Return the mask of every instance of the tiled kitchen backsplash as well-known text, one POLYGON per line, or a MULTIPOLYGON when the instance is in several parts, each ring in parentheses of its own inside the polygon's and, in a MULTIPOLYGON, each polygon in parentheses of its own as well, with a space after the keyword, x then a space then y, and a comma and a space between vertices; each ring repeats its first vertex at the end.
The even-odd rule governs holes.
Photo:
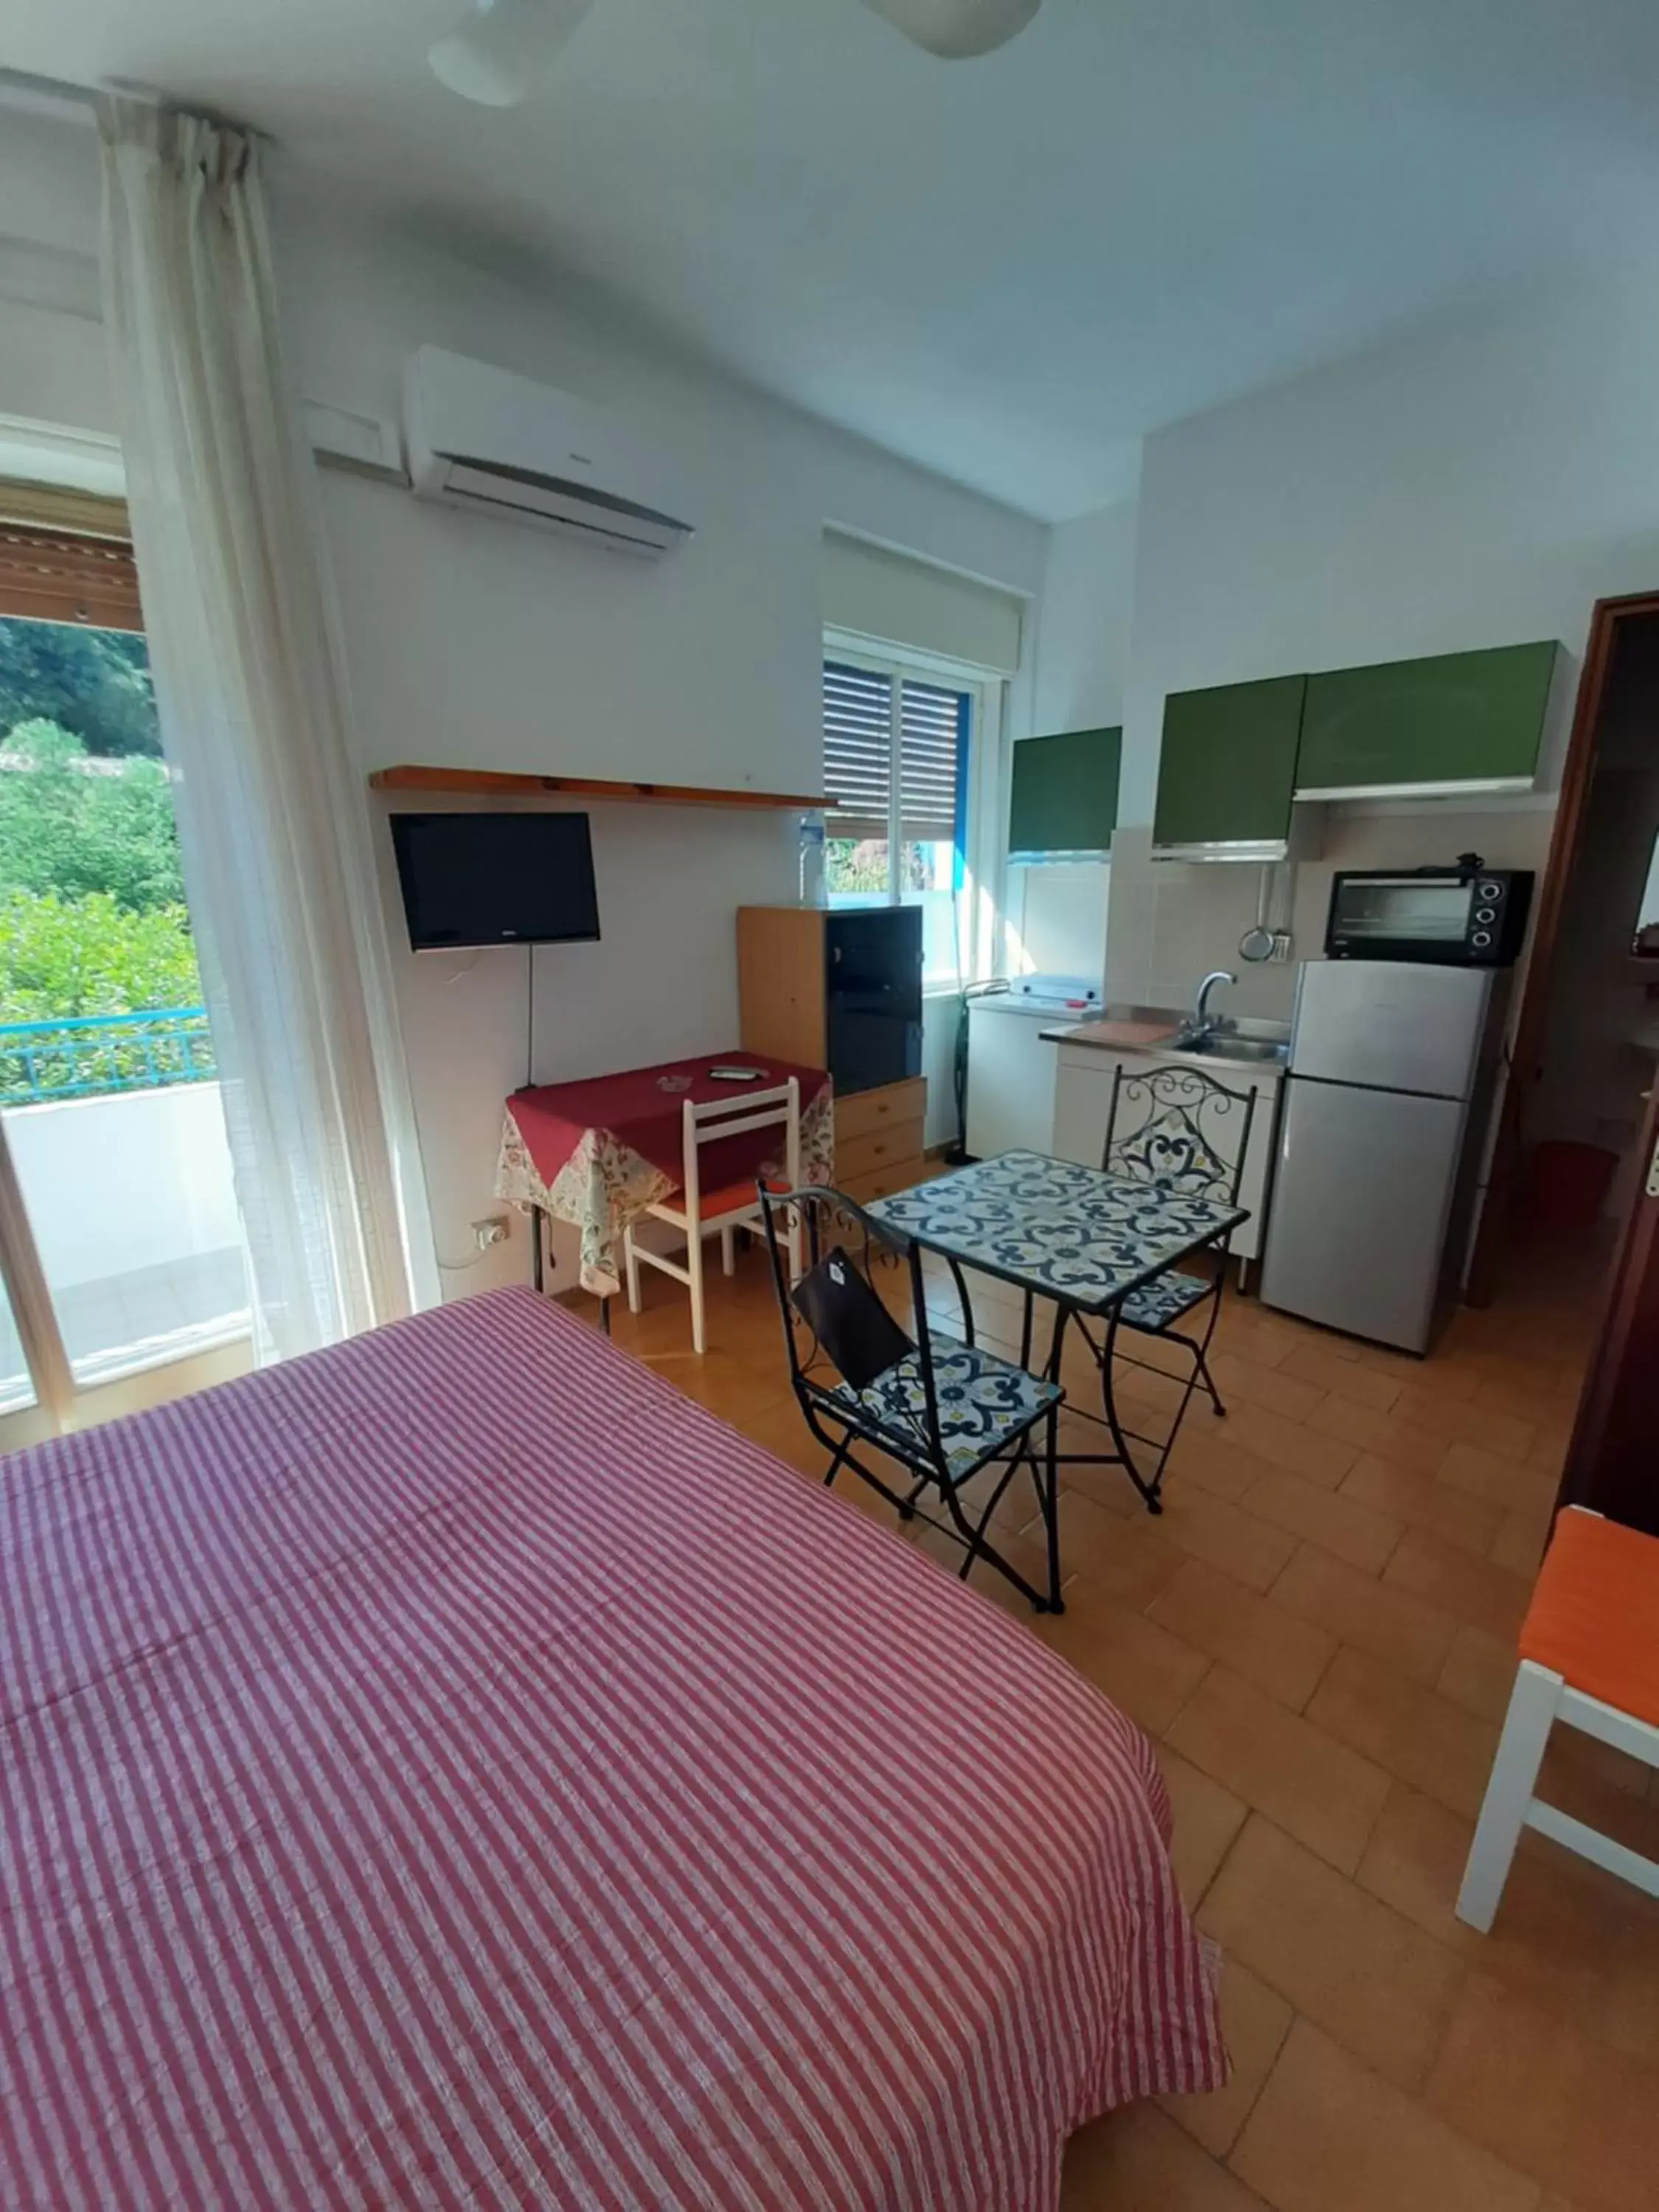
POLYGON ((1239 983, 1218 1003, 1236 1013, 1286 1019, 1291 1012, 1297 961, 1322 956, 1332 873, 1337 869, 1452 865, 1461 852, 1474 849, 1495 867, 1544 869, 1553 817, 1553 805, 1533 801, 1478 812, 1433 802, 1412 813, 1333 810, 1328 817, 1322 858, 1278 870, 1278 913, 1289 909, 1293 941, 1288 963, 1252 964, 1239 957, 1239 939, 1256 921, 1261 871, 1254 866, 1224 863, 1194 865, 1152 860, 1150 825, 1120 828, 1114 839, 1106 955, 1107 999, 1161 1006, 1184 1006, 1205 972, 1220 967, 1238 975, 1239 983))

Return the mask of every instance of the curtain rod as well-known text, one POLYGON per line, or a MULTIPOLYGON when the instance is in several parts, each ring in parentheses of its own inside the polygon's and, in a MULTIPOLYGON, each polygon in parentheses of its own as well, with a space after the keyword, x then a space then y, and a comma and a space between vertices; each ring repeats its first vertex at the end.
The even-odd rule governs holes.
POLYGON ((238 131, 246 137, 270 143, 269 133, 200 103, 178 100, 150 86, 122 78, 110 78, 100 85, 88 86, 0 66, 0 112, 37 114, 86 125, 94 124, 99 102, 108 94, 158 107, 197 114, 224 129, 238 131))
POLYGON ((14 112, 33 112, 90 124, 94 119, 99 89, 9 68, 0 68, 0 106, 14 112))

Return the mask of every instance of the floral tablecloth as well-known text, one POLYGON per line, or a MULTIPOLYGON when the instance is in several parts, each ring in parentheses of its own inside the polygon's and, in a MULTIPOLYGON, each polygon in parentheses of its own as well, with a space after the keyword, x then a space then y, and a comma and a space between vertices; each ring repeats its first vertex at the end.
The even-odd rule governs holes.
MULTIPOLYGON (((746 1091, 773 1088, 794 1076, 800 1085, 802 1176, 805 1182, 828 1183, 833 1161, 833 1093, 825 1071, 757 1056, 737 1049, 566 1084, 528 1087, 507 1099, 495 1183, 495 1195, 523 1211, 537 1208, 580 1228, 581 1287, 604 1297, 617 1293, 621 1281, 619 1243, 623 1229, 682 1187, 683 1103, 738 1103, 746 1091), (762 1082, 743 1086, 713 1079, 708 1071, 718 1065, 761 1069, 762 1082)), ((782 1172, 775 1129, 710 1144, 702 1154, 702 1182, 710 1189, 754 1176, 782 1172)))

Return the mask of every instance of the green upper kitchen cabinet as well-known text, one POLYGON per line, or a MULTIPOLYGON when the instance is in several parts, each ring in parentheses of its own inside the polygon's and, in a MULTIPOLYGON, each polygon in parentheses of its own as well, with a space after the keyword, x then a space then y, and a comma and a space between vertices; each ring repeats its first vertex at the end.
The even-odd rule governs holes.
POLYGON ((1302 797, 1360 797, 1529 788, 1534 782, 1558 652, 1553 641, 1322 673, 1308 678, 1296 789, 1302 797))
POLYGON ((1121 728, 1116 726, 1024 739, 1013 746, 1008 857, 1014 862, 1109 857, 1117 817, 1121 747, 1121 728))
POLYGON ((1291 830, 1291 804, 1308 678, 1297 675, 1168 695, 1165 702, 1152 843, 1153 857, 1267 860, 1286 857, 1291 830))

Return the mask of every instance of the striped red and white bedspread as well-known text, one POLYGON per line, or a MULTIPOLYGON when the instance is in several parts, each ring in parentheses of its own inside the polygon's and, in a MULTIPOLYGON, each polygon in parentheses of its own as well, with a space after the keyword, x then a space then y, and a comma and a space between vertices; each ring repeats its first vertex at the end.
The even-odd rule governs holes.
POLYGON ((1149 1747, 1133 1725, 1009 1618, 528 1291, 507 1291, 434 1313, 147 1415, 18 1455, 0 1468, 3 1584, 3 1832, 0 1840, 0 2185, 7 2206, 152 2209, 276 2207, 886 2208, 1053 2208, 1066 2133, 1119 2100, 1216 2085, 1225 2069, 1200 1947, 1177 1899, 1164 1850, 1168 1807, 1149 1747))

